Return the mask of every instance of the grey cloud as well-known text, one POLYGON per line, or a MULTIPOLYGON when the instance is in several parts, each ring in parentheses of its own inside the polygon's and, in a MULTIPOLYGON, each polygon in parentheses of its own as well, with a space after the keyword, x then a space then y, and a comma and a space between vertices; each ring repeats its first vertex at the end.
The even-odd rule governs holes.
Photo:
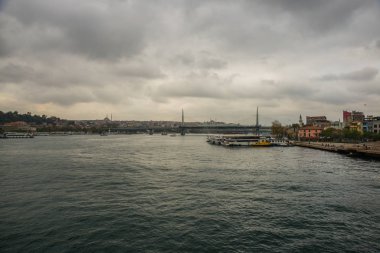
POLYGON ((158 99, 165 101, 164 98, 194 97, 195 98, 210 98, 224 100, 238 99, 242 100, 259 99, 263 99, 266 101, 275 101, 279 99, 310 99, 314 93, 319 91, 318 89, 296 83, 292 84, 285 82, 277 82, 273 80, 263 80, 259 83, 247 84, 237 86, 235 79, 238 75, 232 75, 225 77, 221 77, 217 75, 192 73, 183 80, 175 84, 167 83, 161 85, 151 94, 154 100, 158 99))
MULTIPOLYGON (((9 50, 10 52, 8 45, 7 46, 6 41, 0 33, 0 57, 3 57, 9 55, 9 50)), ((1 31, 1 27, 0 29, 1 31)))
POLYGON ((200 67, 204 69, 222 69, 226 67, 227 66, 227 62, 223 61, 219 59, 213 58, 205 58, 200 61, 200 67))
POLYGON ((310 101, 314 101, 320 103, 328 104, 337 106, 339 105, 350 104, 354 103, 363 99, 363 97, 356 94, 354 92, 336 88, 332 88, 328 89, 324 89, 319 91, 312 94, 311 93, 310 101))
POLYGON ((7 65, 0 67, 0 83, 18 83, 27 80, 35 79, 36 74, 33 68, 27 66, 14 64, 12 63, 7 64, 7 65))
POLYGON ((160 100, 165 101, 164 98, 194 97, 203 98, 222 98, 231 96, 227 92, 228 87, 230 86, 233 81, 234 76, 222 77, 215 73, 207 73, 209 72, 197 73, 193 72, 183 77, 181 80, 180 80, 175 83, 164 83, 155 88, 152 92, 152 96, 154 100, 160 100))
POLYGON ((367 67, 360 70, 358 70, 346 73, 338 74, 328 74, 317 78, 317 80, 324 81, 337 81, 341 80, 356 81, 369 81, 374 80, 377 74, 378 74, 378 70, 374 68, 370 67, 367 67))
POLYGON ((179 54, 174 57, 173 62, 176 63, 178 62, 186 66, 193 66, 195 63, 195 59, 193 55, 188 53, 186 54, 179 54))
POLYGON ((150 11, 150 7, 136 3, 120 2, 112 2, 112 5, 105 2, 97 1, 93 2, 61 1, 44 1, 40 0, 32 1, 26 1, 16 0, 8 3, 5 8, 6 13, 21 22, 24 32, 38 28, 41 33, 40 41, 38 38, 30 45, 26 46, 43 50, 57 50, 80 54, 97 59, 114 59, 133 56, 140 53, 146 45, 144 37, 150 23, 154 18, 154 12, 150 11), (49 31, 55 30, 60 36, 49 39, 49 31), (144 11, 144 15, 140 14, 144 11))
POLYGON ((21 64, 17 63, 9 63, 0 67, 0 83, 17 84, 19 87, 32 85, 38 89, 45 89, 55 87, 88 86, 95 87, 101 85, 102 81, 98 79, 96 74, 92 73, 88 69, 74 66, 70 67, 61 67, 60 69, 56 69, 53 64, 52 66, 45 65, 37 67, 32 67, 31 64, 25 63, 21 64))
POLYGON ((176 55, 173 59, 174 64, 175 63, 179 63, 185 66, 186 67, 196 68, 210 70, 215 69, 215 70, 219 69, 223 69, 227 67, 228 63, 228 62, 222 59, 221 59, 209 52, 204 51, 200 51, 202 52, 194 53, 188 52, 176 55))
POLYGON ((93 89, 89 89, 85 87, 76 86, 66 87, 56 87, 45 89, 39 89, 33 86, 23 86, 16 90, 22 95, 24 100, 31 102, 40 104, 44 104, 49 103, 61 106, 66 107, 74 105, 78 103, 89 103, 94 102, 106 104, 117 104, 123 101, 127 100, 124 95, 124 92, 115 92, 111 89, 112 90, 105 89, 101 87, 93 89))
POLYGON ((25 94, 25 98, 32 102, 39 103, 50 103, 59 105, 64 106, 69 106, 78 103, 86 103, 96 101, 96 97, 92 94, 87 92, 78 92, 78 90, 56 90, 52 91, 51 90, 42 92, 40 91, 25 94))
POLYGON ((135 65, 130 65, 119 67, 116 71, 117 74, 122 76, 126 78, 130 78, 149 79, 160 79, 165 77, 165 74, 158 68, 150 65, 142 64, 133 64, 135 65))
POLYGON ((354 16, 359 9, 364 8, 371 4, 370 0, 359 1, 335 0, 334 1, 328 0, 315 0, 311 1, 293 0, 285 0, 279 1, 273 0, 265 1, 261 1, 264 5, 268 5, 273 8, 279 11, 284 11, 290 14, 291 20, 291 24, 300 28, 304 27, 303 32, 313 31, 319 33, 344 28, 348 23, 352 22, 354 16))
MULTIPOLYGON (((326 105, 333 107, 354 101, 379 98, 378 68, 368 67, 353 71, 345 70, 307 80, 307 76, 312 76, 326 68, 326 61, 335 70, 347 66, 378 66, 380 62, 374 49, 380 49, 380 35, 378 27, 380 20, 380 8, 375 6, 378 2, 370 0, 357 1, 353 0, 282 0, 194 1, 94 0, 83 1, 67 0, 13 0, 5 2, 0 14, 0 88, 5 101, 26 99, 31 106, 41 103, 52 103, 63 108, 70 106, 85 113, 92 110, 93 103, 111 105, 120 105, 121 111, 135 115, 134 109, 149 118, 155 103, 160 103, 163 108, 188 102, 202 104, 198 112, 223 108, 223 113, 228 113, 228 104, 234 104, 235 108, 229 116, 234 117, 239 110, 260 102, 266 106, 277 105, 273 113, 281 114, 284 110, 303 111, 301 106, 288 107, 293 103, 310 103, 317 110, 326 105), (135 107, 125 107, 125 101, 134 101, 135 107), (370 50, 357 50, 364 45, 370 45, 370 50)), ((0 107, 6 102, 0 101, 0 107)), ((10 106, 18 107, 17 103, 10 106)))

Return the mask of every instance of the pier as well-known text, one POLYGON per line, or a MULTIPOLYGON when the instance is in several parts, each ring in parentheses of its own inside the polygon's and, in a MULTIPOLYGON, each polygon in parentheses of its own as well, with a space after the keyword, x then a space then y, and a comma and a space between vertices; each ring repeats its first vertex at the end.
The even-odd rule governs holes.
POLYGON ((7 139, 12 138, 12 139, 16 138, 20 139, 18 138, 34 138, 34 135, 30 133, 26 133, 12 132, 5 132, 7 133, 0 134, 0 138, 3 139, 7 139))
POLYGON ((295 142, 294 145, 298 146, 303 147, 322 150, 332 152, 343 154, 356 157, 371 158, 380 159, 380 142, 356 143, 342 143, 320 142, 295 142))

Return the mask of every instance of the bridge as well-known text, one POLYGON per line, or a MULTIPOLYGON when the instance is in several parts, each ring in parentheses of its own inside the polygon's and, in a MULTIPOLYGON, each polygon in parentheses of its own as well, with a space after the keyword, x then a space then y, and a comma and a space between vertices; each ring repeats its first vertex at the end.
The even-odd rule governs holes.
MULTIPOLYGON (((223 134, 236 133, 241 134, 256 133, 256 125, 232 125, 228 124, 224 125, 204 125, 190 126, 185 124, 175 127, 148 126, 144 127, 120 127, 110 128, 110 132, 128 133, 132 134, 137 133, 160 133, 164 132, 169 133, 178 133, 182 135, 189 133, 218 134, 223 134)), ((265 126, 260 126, 260 134, 271 134, 271 127, 265 126)), ((108 132, 108 127, 107 129, 103 129, 108 132)))
POLYGON ((257 134, 270 134, 272 130, 270 126, 262 126, 258 124, 258 109, 257 107, 256 124, 254 125, 226 124, 220 125, 214 125, 212 124, 208 125, 190 125, 185 123, 184 118, 184 112, 182 108, 182 116, 180 125, 173 127, 153 126, 131 127, 115 128, 109 129, 114 132, 127 133, 160 133, 164 132, 169 133, 179 133, 184 136, 187 133, 220 134, 233 134, 231 133, 242 134, 254 133, 257 134))

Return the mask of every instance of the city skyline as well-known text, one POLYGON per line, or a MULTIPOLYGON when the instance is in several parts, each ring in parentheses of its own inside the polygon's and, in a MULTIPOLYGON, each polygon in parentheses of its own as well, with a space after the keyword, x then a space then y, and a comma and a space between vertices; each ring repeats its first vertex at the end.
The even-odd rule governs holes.
POLYGON ((114 120, 157 120, 180 121, 182 108, 188 121, 206 121, 212 119, 220 121, 247 124, 254 124, 257 105, 260 111, 260 124, 270 125, 275 119, 285 124, 296 123, 300 113, 304 116, 326 115, 329 120, 342 119, 342 110, 357 110, 369 115, 379 116, 380 86, 379 70, 380 62, 380 1, 370 0, 358 1, 326 0, 310 1, 190 1, 90 1, 82 2, 72 1, 15 0, 0 2, 0 110, 27 112, 50 115, 68 119, 101 119, 112 112, 114 120))

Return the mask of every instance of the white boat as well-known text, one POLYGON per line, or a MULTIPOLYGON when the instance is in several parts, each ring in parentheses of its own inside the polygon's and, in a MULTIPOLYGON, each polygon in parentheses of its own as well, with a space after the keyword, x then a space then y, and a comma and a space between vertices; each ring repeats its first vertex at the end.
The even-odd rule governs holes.
POLYGON ((291 146, 290 142, 288 141, 290 140, 284 139, 277 139, 271 138, 270 141, 271 142, 273 146, 279 146, 284 147, 291 146))
POLYGON ((34 138, 34 135, 31 133, 15 132, 5 132, 2 136, 2 138, 34 138))
POLYGON ((228 136, 228 135, 223 137, 223 140, 222 145, 227 146, 248 146, 267 147, 272 146, 272 145, 268 138, 264 136, 250 135, 232 135, 228 136))
POLYGON ((231 147, 236 146, 243 146, 262 147, 267 147, 272 146, 272 144, 267 136, 249 135, 219 135, 221 136, 213 135, 207 137, 207 141, 211 144, 213 144, 227 146, 231 147))
POLYGON ((223 137, 221 136, 214 135, 210 135, 208 136, 207 137, 207 142, 209 142, 211 144, 217 145, 221 145, 223 141, 223 137))

